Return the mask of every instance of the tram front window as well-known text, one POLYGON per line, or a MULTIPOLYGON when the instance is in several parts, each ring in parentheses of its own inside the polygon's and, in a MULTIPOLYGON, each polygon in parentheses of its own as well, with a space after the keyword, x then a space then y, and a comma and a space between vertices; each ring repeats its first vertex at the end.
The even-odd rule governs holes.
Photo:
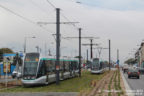
POLYGON ((34 62, 30 61, 31 62, 24 62, 24 75, 28 75, 33 76, 31 75, 36 75, 37 70, 38 62, 34 62))
POLYGON ((37 71, 38 64, 39 58, 39 54, 37 53, 27 53, 25 59, 24 64, 24 68, 23 73, 24 79, 31 79, 31 76, 33 80, 34 79, 36 75, 37 71))
POLYGON ((93 70, 98 70, 99 68, 99 58, 98 60, 97 58, 93 60, 92 67, 93 70))

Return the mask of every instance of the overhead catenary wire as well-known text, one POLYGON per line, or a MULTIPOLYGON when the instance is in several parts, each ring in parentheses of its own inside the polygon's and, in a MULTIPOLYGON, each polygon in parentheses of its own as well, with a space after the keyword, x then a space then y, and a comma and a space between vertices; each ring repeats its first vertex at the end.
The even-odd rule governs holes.
POLYGON ((0 4, 0 7, 13 14, 29 22, 34 24, 36 23, 31 20, 20 15, 13 11, 8 8, 7 8, 4 6, 0 4))
MULTIPOLYGON (((68 22, 72 22, 62 13, 61 14, 68 22)), ((69 23, 72 25, 77 29, 79 28, 73 23, 69 23)))
POLYGON ((29 0, 32 4, 45 13, 49 15, 56 10, 52 10, 54 11, 48 13, 45 9, 44 11, 44 8, 40 7, 37 3, 32 0, 29 0))
POLYGON ((55 4, 53 4, 48 0, 45 0, 55 9, 57 8, 53 5, 55 4))
MULTIPOLYGON (((61 16, 63 16, 68 22, 72 22, 65 16, 61 11, 61 16)), ((48 0, 46 0, 52 7, 56 9, 55 5, 53 4, 48 0)), ((72 23, 70 24, 72 25, 77 29, 79 28, 74 24, 72 23)))
POLYGON ((47 30, 49 29, 46 30, 46 28, 42 27, 44 26, 39 25, 35 22, 17 13, 4 6, 0 4, 0 7, 9 12, 15 15, 16 16, 17 16, 28 22, 38 26, 41 28, 49 32, 53 33, 51 32, 53 31, 48 30, 50 31, 47 30))

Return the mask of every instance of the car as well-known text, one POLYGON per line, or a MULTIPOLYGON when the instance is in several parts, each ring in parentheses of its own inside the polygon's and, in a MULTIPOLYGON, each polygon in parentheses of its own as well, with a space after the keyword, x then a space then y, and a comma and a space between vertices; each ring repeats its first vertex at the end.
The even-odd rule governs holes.
POLYGON ((22 76, 21 68, 22 67, 18 68, 18 72, 16 68, 14 70, 12 73, 12 78, 21 78, 22 76))
POLYGON ((140 68, 138 69, 141 75, 144 74, 144 68, 140 68))
POLYGON ((125 66, 124 64, 122 68, 123 72, 123 73, 127 73, 128 69, 128 65, 126 63, 125 66))
POLYGON ((135 69, 128 69, 128 73, 126 74, 128 74, 128 78, 135 77, 138 79, 140 78, 140 74, 139 70, 135 69))

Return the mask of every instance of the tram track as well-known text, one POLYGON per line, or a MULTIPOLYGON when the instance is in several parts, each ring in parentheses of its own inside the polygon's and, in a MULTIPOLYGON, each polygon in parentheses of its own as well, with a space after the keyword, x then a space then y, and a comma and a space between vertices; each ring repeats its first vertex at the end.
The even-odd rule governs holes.
MULTIPOLYGON (((111 72, 107 71, 110 73, 103 73, 106 74, 102 79, 97 82, 96 81, 92 81, 91 83, 91 87, 95 87, 93 89, 88 92, 84 92, 78 96, 99 96, 102 92, 104 88, 105 90, 105 85, 110 82, 107 82, 108 78, 111 76, 112 72, 110 71, 111 72)), ((102 96, 103 96, 103 95, 102 94, 102 96)))
POLYGON ((96 84, 96 88, 95 86, 94 89, 90 92, 91 93, 86 96, 98 96, 104 93, 102 93, 104 87, 109 83, 106 81, 110 81, 108 80, 110 76, 111 78, 112 73, 110 70, 110 73, 109 73, 105 76, 101 79, 103 80, 101 80, 96 84))

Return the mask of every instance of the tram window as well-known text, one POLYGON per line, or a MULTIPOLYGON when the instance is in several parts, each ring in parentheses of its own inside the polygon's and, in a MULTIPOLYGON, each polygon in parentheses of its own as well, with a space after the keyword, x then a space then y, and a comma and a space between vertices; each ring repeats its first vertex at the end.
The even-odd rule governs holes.
POLYGON ((75 62, 76 66, 76 69, 79 69, 79 63, 77 62, 75 62))
POLYGON ((60 71, 63 71, 63 63, 64 62, 60 61, 60 71))
POLYGON ((54 74, 55 70, 55 61, 52 61, 51 66, 52 71, 54 74))
POLYGON ((49 72, 49 74, 53 74, 55 69, 54 65, 54 61, 50 60, 47 60, 46 63, 46 72, 49 72))
POLYGON ((75 61, 73 62, 74 64, 73 68, 74 66, 74 70, 77 70, 78 69, 77 65, 78 67, 78 63, 75 61))
POLYGON ((64 73, 66 70, 65 65, 65 61, 63 61, 63 69, 64 73))
POLYGON ((77 62, 73 61, 73 70, 76 70, 76 63, 77 62))
POLYGON ((51 71, 49 69, 49 64, 52 62, 46 60, 45 62, 46 72, 46 73, 51 71))
POLYGON ((39 58, 39 54, 37 53, 27 53, 26 56, 25 61, 34 61, 38 62, 39 58))
POLYGON ((46 73, 49 72, 49 68, 47 67, 49 67, 48 62, 47 60, 45 61, 46 73))
POLYGON ((69 69, 70 71, 73 70, 73 61, 69 61, 69 69))
POLYGON ((75 66, 76 65, 74 61, 72 61, 72 70, 75 70, 76 69, 75 66))
POLYGON ((41 59, 39 68, 38 73, 38 77, 43 76, 46 74, 44 61, 42 60, 41 59))
POLYGON ((65 65, 66 71, 69 71, 69 62, 67 61, 66 60, 65 65))

